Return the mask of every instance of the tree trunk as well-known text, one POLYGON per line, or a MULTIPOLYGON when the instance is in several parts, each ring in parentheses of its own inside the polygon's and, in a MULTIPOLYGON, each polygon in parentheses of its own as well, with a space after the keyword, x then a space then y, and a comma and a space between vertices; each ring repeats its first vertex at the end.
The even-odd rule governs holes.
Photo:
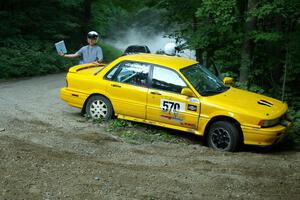
MULTIPOLYGON (((244 27, 244 40, 242 49, 241 54, 241 59, 240 74, 239 81, 242 82, 248 82, 249 78, 250 67, 251 67, 252 56, 254 48, 254 44, 253 40, 249 37, 249 33, 251 33, 254 29, 255 31, 256 24, 256 20, 253 16, 249 21, 245 22, 244 27)), ((256 4, 256 0, 248 0, 247 5, 246 12, 248 13, 253 9, 255 8, 256 4)))
POLYGON ((92 16, 91 12, 91 8, 92 0, 84 0, 83 3, 83 7, 84 11, 83 15, 84 19, 84 23, 82 27, 82 35, 85 39, 86 37, 86 35, 89 30, 90 26, 90 21, 92 16))
POLYGON ((204 60, 203 59, 203 54, 202 56, 203 52, 203 49, 199 48, 197 48, 196 51, 196 60, 201 64, 203 64, 204 60))
POLYGON ((249 40, 245 40, 244 45, 242 49, 241 56, 241 61, 240 74, 239 81, 242 82, 248 82, 249 77, 249 73, 251 65, 251 56, 252 48, 249 40))
POLYGON ((84 14, 85 22, 89 22, 91 18, 91 0, 84 0, 84 14))
POLYGON ((207 67, 209 67, 213 64, 212 61, 214 55, 214 51, 210 48, 208 48, 206 52, 207 52, 206 57, 206 62, 205 62, 207 67))
MULTIPOLYGON (((204 62, 203 57, 204 50, 200 48, 196 48, 195 51, 196 51, 196 55, 194 56, 196 56, 196 60, 201 64, 205 63, 204 62)), ((197 19, 195 16, 193 17, 192 26, 193 34, 196 34, 197 30, 197 19)))

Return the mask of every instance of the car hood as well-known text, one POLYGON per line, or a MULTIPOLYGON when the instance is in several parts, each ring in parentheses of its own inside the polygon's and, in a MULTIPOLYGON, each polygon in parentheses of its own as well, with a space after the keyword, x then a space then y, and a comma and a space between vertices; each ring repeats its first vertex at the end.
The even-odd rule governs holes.
POLYGON ((245 114, 250 115, 254 115, 255 117, 259 117, 263 119, 274 119, 284 114, 287 110, 287 105, 279 100, 262 95, 247 91, 231 87, 226 91, 217 95, 207 97, 207 101, 214 104, 227 109, 232 112, 236 112, 245 114))

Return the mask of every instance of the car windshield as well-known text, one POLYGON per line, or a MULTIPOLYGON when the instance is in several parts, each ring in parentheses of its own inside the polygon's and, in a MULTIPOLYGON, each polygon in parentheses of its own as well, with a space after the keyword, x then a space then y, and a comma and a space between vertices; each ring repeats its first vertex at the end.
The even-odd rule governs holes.
POLYGON ((194 64, 194 65, 181 69, 181 71, 183 74, 189 81, 199 93, 203 96, 209 96, 221 93, 229 89, 229 87, 225 85, 222 81, 213 74, 206 68, 199 64, 194 64))

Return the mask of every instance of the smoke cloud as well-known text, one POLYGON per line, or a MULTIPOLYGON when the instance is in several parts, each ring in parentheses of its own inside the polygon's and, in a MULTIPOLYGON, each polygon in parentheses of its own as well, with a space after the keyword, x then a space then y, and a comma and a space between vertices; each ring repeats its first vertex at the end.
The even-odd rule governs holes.
MULTIPOLYGON (((162 32, 160 32, 156 34, 147 34, 140 31, 136 29, 132 28, 133 29, 129 29, 126 33, 122 34, 120 34, 120 38, 112 40, 108 39, 105 41, 108 43, 123 51, 129 46, 132 45, 144 45, 148 46, 151 52, 155 54, 158 51, 160 51, 164 49, 165 44, 172 42, 176 42, 175 41, 174 39, 164 37, 165 34, 162 32)), ((195 59, 195 52, 190 50, 184 50, 183 52, 179 54, 180 56, 188 58, 195 59)))

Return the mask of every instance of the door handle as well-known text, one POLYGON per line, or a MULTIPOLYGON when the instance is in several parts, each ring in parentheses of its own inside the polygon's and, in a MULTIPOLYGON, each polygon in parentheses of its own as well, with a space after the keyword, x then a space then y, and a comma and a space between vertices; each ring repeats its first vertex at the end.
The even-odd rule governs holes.
POLYGON ((151 94, 156 95, 161 95, 161 93, 157 92, 150 92, 151 94))
POLYGON ((116 84, 111 84, 112 88, 113 87, 121 88, 121 86, 116 84))

